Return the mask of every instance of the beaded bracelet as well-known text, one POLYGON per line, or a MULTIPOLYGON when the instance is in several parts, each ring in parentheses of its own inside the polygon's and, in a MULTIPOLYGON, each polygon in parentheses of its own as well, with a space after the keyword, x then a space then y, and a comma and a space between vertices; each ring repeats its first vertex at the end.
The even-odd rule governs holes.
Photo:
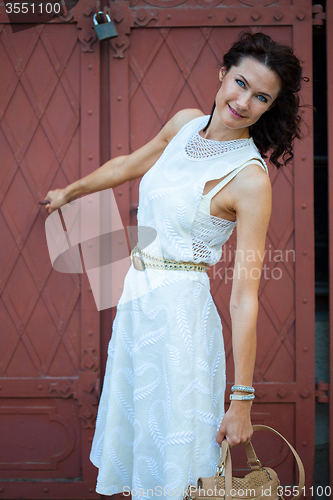
POLYGON ((253 387, 249 386, 238 385, 234 385, 231 387, 231 391, 236 391, 245 392, 254 393, 254 391, 255 391, 253 387))
POLYGON ((229 397, 230 400, 253 400, 255 397, 253 393, 251 394, 241 395, 235 394, 231 394, 229 397))

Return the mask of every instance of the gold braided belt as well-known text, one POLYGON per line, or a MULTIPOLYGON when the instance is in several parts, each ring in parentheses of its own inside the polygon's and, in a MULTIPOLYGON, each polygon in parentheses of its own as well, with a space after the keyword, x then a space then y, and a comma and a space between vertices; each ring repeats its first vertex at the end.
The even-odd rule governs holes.
POLYGON ((136 270, 142 271, 146 268, 150 268, 170 270, 174 270, 197 271, 204 272, 208 269, 208 264, 204 263, 181 262, 177 261, 154 256, 147 253, 141 250, 137 244, 131 252, 130 258, 133 265, 136 270))

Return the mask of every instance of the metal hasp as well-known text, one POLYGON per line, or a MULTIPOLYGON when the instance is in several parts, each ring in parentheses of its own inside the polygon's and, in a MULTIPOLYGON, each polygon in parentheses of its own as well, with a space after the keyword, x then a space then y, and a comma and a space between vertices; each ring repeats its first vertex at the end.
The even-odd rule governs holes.
MULTIPOLYGON (((106 14, 107 22, 101 23, 99 24, 97 20, 97 15, 96 12, 93 18, 94 26, 94 28, 98 38, 100 41, 116 37, 118 36, 118 34, 114 24, 111 19, 107 12, 106 14)), ((103 11, 99 11, 98 14, 100 15, 104 15, 103 11)))
POLYGON ((322 381, 318 381, 316 384, 315 395, 316 401, 319 403, 328 403, 329 401, 329 388, 330 390, 329 384, 322 381))
POLYGON ((325 19, 326 21, 326 13, 324 12, 324 8, 321 4, 316 4, 312 6, 312 13, 313 17, 312 20, 312 24, 317 27, 322 27, 324 24, 325 19))

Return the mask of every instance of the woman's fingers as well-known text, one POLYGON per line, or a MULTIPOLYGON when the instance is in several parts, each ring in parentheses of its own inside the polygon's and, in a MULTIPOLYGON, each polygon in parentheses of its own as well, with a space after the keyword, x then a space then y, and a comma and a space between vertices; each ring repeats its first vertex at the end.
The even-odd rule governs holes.
POLYGON ((52 190, 48 191, 45 197, 43 202, 39 203, 43 204, 50 214, 59 208, 67 203, 67 201, 64 195, 64 190, 62 189, 55 189, 57 190, 52 190))
POLYGON ((250 440, 253 433, 253 430, 250 418, 249 412, 240 412, 238 407, 238 411, 230 407, 223 417, 220 427, 217 433, 216 440, 220 446, 224 438, 226 438, 228 442, 230 447, 238 446, 239 445, 244 444, 250 440))
POLYGON ((233 436, 227 436, 227 440, 229 444, 230 447, 234 447, 245 444, 251 440, 247 435, 241 435, 237 436, 235 435, 233 436))
POLYGON ((39 202, 40 204, 45 206, 45 207, 49 212, 50 205, 53 199, 54 195, 53 196, 52 191, 48 191, 43 201, 39 202))
POLYGON ((221 432, 221 428, 220 428, 217 434, 216 439, 216 440, 220 447, 222 443, 222 442, 225 437, 225 434, 222 430, 221 432))
POLYGON ((227 440, 230 447, 234 447, 245 444, 252 439, 245 436, 233 434, 228 434, 218 433, 216 440, 220 446, 224 438, 227 440))

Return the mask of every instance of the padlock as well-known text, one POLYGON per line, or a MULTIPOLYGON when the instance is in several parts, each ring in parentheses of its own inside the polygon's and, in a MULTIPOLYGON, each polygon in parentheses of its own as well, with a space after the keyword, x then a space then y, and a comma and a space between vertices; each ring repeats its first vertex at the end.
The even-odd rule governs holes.
MULTIPOLYGON (((94 26, 97 36, 100 41, 104 40, 118 36, 118 34, 113 22, 111 20, 110 16, 106 13, 107 22, 99 24, 97 21, 97 15, 96 12, 93 18, 94 26)), ((99 11, 98 14, 102 14, 103 16, 103 11, 99 11)))

